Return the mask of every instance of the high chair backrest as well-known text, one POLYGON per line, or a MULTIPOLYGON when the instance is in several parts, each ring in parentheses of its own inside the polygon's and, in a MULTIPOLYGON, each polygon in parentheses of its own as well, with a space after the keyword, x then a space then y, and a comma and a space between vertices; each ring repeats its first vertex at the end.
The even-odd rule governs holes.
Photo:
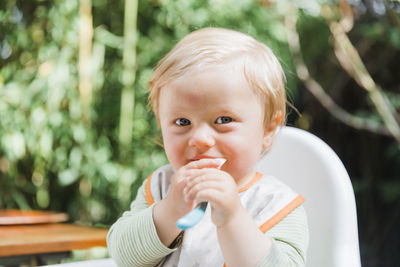
POLYGON ((272 175, 282 180, 306 199, 304 206, 307 213, 310 236, 310 241, 307 256, 307 267, 361 267, 360 259, 356 208, 353 188, 346 169, 337 155, 329 146, 316 136, 303 130, 286 126, 278 130, 271 150, 258 162, 256 170, 267 175, 272 175))

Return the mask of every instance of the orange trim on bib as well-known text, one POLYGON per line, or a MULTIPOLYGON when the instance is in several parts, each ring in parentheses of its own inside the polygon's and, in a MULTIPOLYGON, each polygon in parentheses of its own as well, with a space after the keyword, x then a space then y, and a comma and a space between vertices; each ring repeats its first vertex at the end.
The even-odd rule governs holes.
POLYGON ((145 196, 148 204, 150 207, 153 203, 154 205, 154 200, 151 193, 151 180, 153 173, 151 173, 148 177, 146 182, 145 191, 145 196))
POLYGON ((266 232, 288 215, 289 213, 302 204, 305 200, 301 195, 299 195, 281 210, 259 227, 260 230, 264 233, 266 232))
POLYGON ((241 188, 240 188, 238 192, 240 193, 247 190, 254 184, 263 177, 263 174, 262 174, 258 172, 256 172, 256 173, 250 182, 246 185, 241 188))

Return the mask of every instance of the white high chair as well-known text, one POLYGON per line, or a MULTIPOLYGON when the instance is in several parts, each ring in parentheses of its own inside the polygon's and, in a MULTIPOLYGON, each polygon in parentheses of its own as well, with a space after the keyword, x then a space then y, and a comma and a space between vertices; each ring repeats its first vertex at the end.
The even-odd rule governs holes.
POLYGON ((318 137, 303 130, 287 126, 278 130, 272 147, 269 153, 258 162, 256 169, 262 173, 275 176, 283 181, 306 199, 304 206, 307 213, 310 236, 310 241, 307 256, 307 267, 361 267, 360 259, 356 207, 353 189, 347 172, 341 161, 333 150, 318 137))

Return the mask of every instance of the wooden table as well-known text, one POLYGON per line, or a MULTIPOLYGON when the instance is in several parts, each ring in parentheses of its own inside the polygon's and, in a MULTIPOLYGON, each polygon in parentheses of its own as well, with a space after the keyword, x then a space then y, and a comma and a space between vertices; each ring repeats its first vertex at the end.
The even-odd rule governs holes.
POLYGON ((85 249, 97 246, 106 246, 106 236, 108 231, 107 229, 67 224, 60 224, 44 224, 22 225, 18 225, 0 226, 0 256, 9 256, 46 253, 67 251, 79 249, 85 249))
POLYGON ((14 210, 0 210, 0 225, 25 225, 30 224, 49 223, 53 223, 66 222, 68 219, 68 215, 65 213, 47 211, 31 210, 14 210))
POLYGON ((110 258, 105 258, 107 259, 90 260, 82 261, 67 263, 51 265, 47 265, 46 267, 95 267, 118 267, 114 260, 110 258))
POLYGON ((65 258, 65 252, 80 249, 86 249, 98 246, 106 247, 106 237, 108 230, 103 228, 89 227, 70 224, 51 223, 51 224, 14 225, 0 226, 0 262, 9 262, 10 267, 14 262, 20 262, 27 259, 31 262, 44 263, 40 255, 45 255, 61 253, 65 258))

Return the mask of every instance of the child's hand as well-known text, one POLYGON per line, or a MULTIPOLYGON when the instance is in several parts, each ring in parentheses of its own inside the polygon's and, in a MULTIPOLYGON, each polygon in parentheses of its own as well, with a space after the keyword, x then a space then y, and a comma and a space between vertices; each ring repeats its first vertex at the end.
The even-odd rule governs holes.
MULTIPOLYGON (((187 179, 186 185, 184 188, 183 192, 185 203, 196 205, 201 202, 207 201, 211 204, 212 212, 211 216, 214 224, 218 227, 223 225, 233 218, 237 211, 240 210, 241 204, 237 190, 237 186, 234 180, 230 174, 214 167, 214 168, 206 167, 208 168, 196 169, 192 169, 187 179)), ((203 160, 198 160, 197 164, 203 164, 203 160)))
POLYGON ((204 159, 200 160, 191 162, 177 170, 174 176, 173 176, 169 192, 165 199, 168 203, 170 207, 173 207, 175 217, 177 219, 183 216, 196 206, 199 203, 192 200, 190 200, 184 196, 184 190, 187 186, 188 181, 190 181, 193 176, 196 176, 197 172, 203 170, 215 170, 219 167, 220 163, 219 161, 211 159, 204 159))

